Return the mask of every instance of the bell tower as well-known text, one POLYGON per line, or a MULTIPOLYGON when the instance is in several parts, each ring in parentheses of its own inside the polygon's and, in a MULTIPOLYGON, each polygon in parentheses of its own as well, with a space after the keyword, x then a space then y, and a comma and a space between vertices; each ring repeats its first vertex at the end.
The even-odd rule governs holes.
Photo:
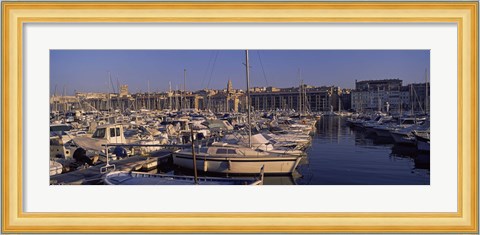
POLYGON ((227 85, 227 93, 232 93, 233 91, 232 81, 229 79, 227 85))

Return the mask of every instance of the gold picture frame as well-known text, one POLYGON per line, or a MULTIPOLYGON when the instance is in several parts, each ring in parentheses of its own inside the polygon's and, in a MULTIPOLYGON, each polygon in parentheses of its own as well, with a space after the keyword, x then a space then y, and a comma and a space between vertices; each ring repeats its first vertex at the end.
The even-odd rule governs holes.
POLYGON ((437 233, 441 232, 472 233, 478 232, 478 69, 478 2, 296 2, 220 2, 216 3, 198 2, 144 2, 138 3, 120 2, 2 2, 2 212, 2 232, 17 233, 62 233, 67 232, 126 233, 185 233, 192 232, 215 233, 284 233, 389 233, 393 232, 412 233, 437 233), (51 22, 207 22, 316 22, 427 23, 455 23, 458 27, 458 191, 458 211, 454 213, 285 213, 57 213, 28 213, 23 210, 22 166, 23 100, 22 83, 23 25, 27 23, 46 23, 51 22))

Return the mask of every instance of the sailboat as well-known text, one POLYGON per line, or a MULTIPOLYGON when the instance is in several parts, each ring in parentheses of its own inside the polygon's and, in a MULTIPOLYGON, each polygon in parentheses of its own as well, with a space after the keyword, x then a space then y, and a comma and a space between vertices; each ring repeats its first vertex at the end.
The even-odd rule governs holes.
POLYGON ((260 149, 252 147, 252 142, 250 114, 250 100, 249 77, 249 72, 248 49, 245 53, 246 59, 247 100, 248 143, 246 146, 240 145, 233 146, 227 143, 217 142, 211 145, 198 148, 195 154, 191 149, 185 149, 177 151, 173 153, 173 161, 175 165, 185 168, 191 169, 195 166, 196 170, 206 172, 233 174, 258 174, 259 169, 263 167, 265 174, 292 174, 301 160, 302 156, 296 156, 283 153, 276 153, 264 151, 260 149), (196 164, 192 163, 196 154, 196 164))

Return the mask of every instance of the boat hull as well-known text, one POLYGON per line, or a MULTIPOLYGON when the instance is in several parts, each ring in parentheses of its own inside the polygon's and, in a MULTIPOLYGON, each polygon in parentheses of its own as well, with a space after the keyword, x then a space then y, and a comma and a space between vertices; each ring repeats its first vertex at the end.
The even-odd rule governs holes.
MULTIPOLYGON (((264 166, 264 174, 292 174, 300 161, 301 157, 296 156, 288 157, 225 157, 203 156, 196 156, 196 167, 198 171, 207 172, 229 174, 259 174, 261 168, 264 166)), ((174 164, 183 168, 193 169, 193 160, 191 155, 179 153, 173 153, 173 160, 174 164)))
POLYGON ((372 130, 374 130, 377 136, 382 137, 391 137, 391 135, 390 130, 386 129, 375 128, 372 130))
POLYGON ((391 136, 392 136, 396 144, 413 145, 415 145, 415 137, 404 133, 391 132, 391 136))
POLYGON ((417 136, 416 135, 417 144, 417 148, 419 151, 428 152, 430 151, 430 140, 428 139, 417 136))

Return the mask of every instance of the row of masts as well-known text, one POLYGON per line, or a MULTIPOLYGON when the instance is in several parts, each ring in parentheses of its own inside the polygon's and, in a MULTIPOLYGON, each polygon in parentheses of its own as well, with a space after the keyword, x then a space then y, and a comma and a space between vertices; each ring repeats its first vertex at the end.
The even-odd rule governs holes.
MULTIPOLYGON (((250 104, 250 92, 249 85, 250 87, 249 70, 249 57, 248 50, 246 50, 245 53, 245 57, 246 61, 245 65, 246 69, 246 77, 247 95, 246 99, 247 105, 247 124, 246 124, 248 128, 248 147, 252 148, 251 137, 251 125, 250 104)), ((193 163, 194 179, 195 184, 198 184, 198 179, 197 166, 196 159, 195 146, 194 141, 195 143, 194 136, 193 127, 190 128, 192 141, 191 142, 191 148, 193 163)))
MULTIPOLYGON (((182 109, 186 109, 191 106, 187 102, 188 100, 186 96, 186 84, 187 70, 184 68, 184 82, 182 91, 180 91, 180 103, 177 96, 168 96, 168 108, 177 110, 182 109), (172 99, 176 99, 174 108, 172 99)), ((309 102, 307 96, 307 90, 304 85, 303 82, 301 70, 299 68, 298 72, 300 83, 298 91, 299 91, 298 102, 298 112, 301 114, 308 112, 308 108, 309 102)), ((115 89, 112 78, 111 73, 108 72, 109 83, 114 94, 117 94, 116 98, 117 106, 121 111, 125 111, 124 102, 120 102, 120 88, 118 78, 117 79, 117 92, 115 89)), ((247 95, 246 100, 247 112, 250 112, 251 107, 250 102, 249 72, 248 50, 246 50, 246 65, 247 87, 247 95)), ((425 101, 425 109, 422 108, 419 100, 417 99, 418 104, 424 113, 428 113, 428 79, 427 70, 425 70, 425 92, 426 96, 425 101)), ((150 81, 147 79, 147 101, 144 106, 148 110, 152 109, 150 87, 150 81)), ((107 110, 111 110, 113 106, 109 93, 107 100, 107 110)), ((53 109, 58 113, 58 102, 54 102, 53 109)), ((379 111, 382 110, 381 99, 379 95, 378 100, 379 111)), ((416 95, 416 91, 410 86, 410 93, 416 95)), ((172 91, 171 82, 169 82, 169 95, 172 91)), ((416 100, 412 97, 410 102, 413 106, 416 100)), ((64 105, 63 110, 66 110, 67 105, 64 99, 63 105, 64 105)), ((54 97, 56 97, 57 87, 55 84, 55 90, 54 97)), ((138 109, 136 101, 135 104, 134 109, 138 109)), ((63 96, 65 96, 65 85, 63 91, 63 96)), ((211 106, 208 103, 207 106, 211 106)), ((79 104, 81 106, 80 101, 79 104)))
POLYGON ((309 112, 309 101, 307 95, 307 90, 304 84, 302 77, 302 72, 299 68, 298 71, 298 73, 300 84, 299 86, 298 109, 299 114, 304 114, 309 112))

